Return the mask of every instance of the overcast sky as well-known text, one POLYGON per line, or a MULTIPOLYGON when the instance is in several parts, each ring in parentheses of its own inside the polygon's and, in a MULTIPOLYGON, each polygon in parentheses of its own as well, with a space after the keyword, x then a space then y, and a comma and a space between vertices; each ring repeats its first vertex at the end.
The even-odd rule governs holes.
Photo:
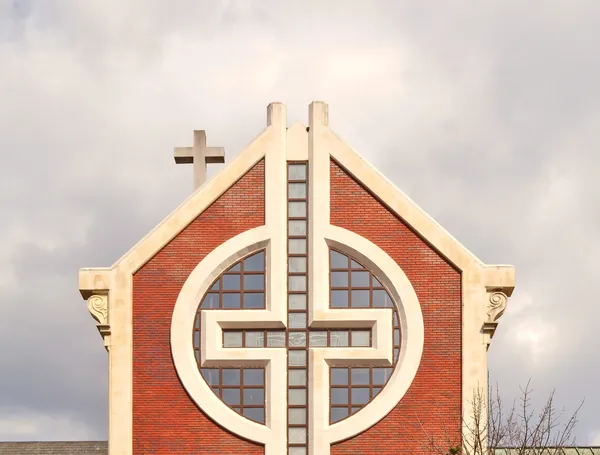
POLYGON ((307 120, 307 106, 313 99, 329 102, 331 127, 486 263, 512 263, 517 269, 517 287, 489 351, 491 379, 498 382, 507 401, 529 377, 540 399, 556 386, 558 406, 572 410, 586 398, 577 429, 578 444, 600 444, 600 355, 598 278, 600 273, 600 191, 597 184, 600 167, 600 3, 595 0, 461 2, 367 1, 292 1, 0 0, 0 440, 103 439, 107 437, 107 356, 92 319, 78 293, 77 270, 82 267, 109 266, 188 196, 192 188, 192 167, 173 164, 173 147, 191 145, 193 129, 207 129, 208 145, 225 147, 228 162, 265 126, 267 103, 278 100, 288 105, 288 123, 307 120))

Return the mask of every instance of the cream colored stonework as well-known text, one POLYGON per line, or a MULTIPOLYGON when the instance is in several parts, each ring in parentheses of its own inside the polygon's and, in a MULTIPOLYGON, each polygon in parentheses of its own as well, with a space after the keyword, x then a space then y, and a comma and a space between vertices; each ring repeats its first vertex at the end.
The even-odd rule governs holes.
POLYGON ((253 323, 281 328, 286 325, 285 308, 277 302, 286 300, 286 160, 310 160, 309 207, 310 230, 309 245, 309 322, 313 326, 338 324, 373 327, 375 343, 370 349, 347 349, 343 356, 348 359, 367 358, 374 363, 389 364, 391 357, 391 332, 378 329, 388 322, 380 310, 339 311, 328 308, 328 247, 334 246, 360 259, 380 277, 396 301, 402 320, 403 343, 400 360, 387 387, 359 413, 333 425, 328 425, 328 367, 340 361, 330 349, 311 349, 310 451, 312 455, 329 453, 330 444, 360 433, 384 417, 397 403, 408 389, 419 366, 423 343, 423 321, 417 297, 404 273, 386 253, 357 234, 329 225, 329 163, 330 157, 371 191, 384 204, 424 238, 462 273, 463 337, 463 411, 468 419, 469 401, 478 388, 487 389, 487 346, 514 287, 514 269, 510 266, 486 266, 354 151, 344 144, 329 128, 328 106, 316 101, 309 107, 309 130, 298 122, 286 130, 285 106, 276 102, 268 106, 266 129, 222 171, 196 191, 159 225, 110 268, 81 270, 79 276, 80 290, 94 316, 110 335, 104 338, 109 350, 109 448, 111 455, 132 454, 132 275, 261 159, 265 157, 266 187, 265 215, 266 225, 236 236, 213 251, 194 270, 181 290, 173 315, 171 337, 173 359, 183 384, 190 395, 215 421, 240 436, 265 444, 267 455, 285 454, 285 377, 274 373, 285 370, 281 350, 223 349, 219 342, 221 329, 253 323), (267 425, 259 425, 240 416, 221 403, 205 384, 197 369, 190 340, 194 314, 203 295, 212 280, 228 266, 247 253, 263 247, 267 248, 267 268, 279 272, 270 274, 267 283, 267 310, 202 312, 202 361, 207 365, 228 363, 242 365, 245 359, 260 359, 267 367, 267 425))
MULTIPOLYGON (((201 327, 201 361, 204 366, 243 366, 261 364, 267 368, 266 399, 268 403, 266 425, 261 425, 247 419, 235 412, 214 394, 199 372, 190 339, 198 306, 204 294, 222 271, 246 255, 262 248, 267 248, 267 268, 270 269, 270 258, 274 256, 273 251, 275 244, 270 242, 268 229, 264 226, 243 233, 224 243, 208 255, 194 270, 184 284, 176 302, 171 327, 171 348, 175 366, 183 385, 192 399, 216 422, 239 436, 265 445, 270 454, 285 453, 286 447, 286 351, 281 349, 242 349, 224 348, 222 342, 222 330, 228 328, 284 328, 286 323, 286 308, 282 305, 273 305, 273 302, 285 302, 285 289, 271 289, 280 294, 270 300, 265 310, 215 310, 202 312, 201 327)), ((268 286, 276 287, 275 280, 270 279, 268 286)))
POLYGON ((277 134, 276 128, 268 127, 248 146, 247 149, 226 166, 224 170, 197 190, 154 229, 110 268, 81 269, 79 273, 79 286, 82 296, 87 299, 92 294, 99 293, 108 294, 108 313, 110 317, 109 374, 109 451, 111 455, 130 455, 132 450, 132 275, 221 195, 235 182, 245 174, 259 161, 263 158, 267 149, 277 134))
POLYGON ((108 351, 110 344, 110 326, 108 320, 108 296, 105 294, 96 294, 90 296, 88 299, 88 309, 93 317, 98 322, 97 326, 98 330, 103 338, 105 347, 108 351))

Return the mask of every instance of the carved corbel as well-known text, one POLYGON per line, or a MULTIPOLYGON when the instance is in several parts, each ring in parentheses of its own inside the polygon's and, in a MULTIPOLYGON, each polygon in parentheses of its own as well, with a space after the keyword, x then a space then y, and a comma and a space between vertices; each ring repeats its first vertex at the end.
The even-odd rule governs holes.
POLYGON ((508 297, 502 290, 490 290, 488 293, 488 299, 486 311, 486 319, 483 325, 482 329, 485 339, 486 347, 488 347, 495 332, 498 325, 498 321, 506 309, 508 297))
POLYGON ((104 341, 105 348, 108 350, 110 346, 110 334, 111 334, 109 322, 108 305, 108 294, 93 294, 88 299, 88 309, 94 319, 98 322, 97 327, 104 341))

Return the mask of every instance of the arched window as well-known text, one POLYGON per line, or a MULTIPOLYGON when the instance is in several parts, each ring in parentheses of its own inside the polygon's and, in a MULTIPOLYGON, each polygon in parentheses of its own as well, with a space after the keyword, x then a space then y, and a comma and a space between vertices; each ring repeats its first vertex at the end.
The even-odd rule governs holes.
MULTIPOLYGON (((398 311, 388 292, 374 274, 355 259, 333 248, 330 252, 330 308, 354 310, 369 308, 390 309, 393 325, 393 362, 391 367, 372 366, 367 363, 350 367, 332 366, 330 370, 330 423, 335 423, 357 412, 371 401, 387 383, 398 360, 400 350, 401 336, 398 311)), ((265 309, 265 251, 261 250, 235 263, 216 279, 203 298, 197 310, 193 333, 193 341, 197 364, 203 378, 217 396, 232 409, 249 419, 261 424, 265 424, 265 368, 259 365, 250 367, 200 367, 200 345, 201 311, 217 309, 265 309)), ((286 348, 288 352, 288 371, 289 425, 306 425, 306 400, 308 380, 307 350, 314 347, 367 348, 372 346, 372 330, 365 328, 337 329, 307 328, 306 306, 298 319, 297 313, 289 312, 289 323, 286 330, 227 329, 223 331, 223 348, 286 348), (303 355, 300 362, 299 354, 303 355)))
MULTIPOLYGON (((357 308, 390 308, 393 314, 393 367, 374 367, 369 365, 353 367, 331 367, 330 372, 330 423, 335 423, 355 413, 372 401, 387 383, 398 360, 400 350, 401 338, 398 311, 388 292, 378 279, 365 267, 353 258, 339 251, 330 249, 330 307, 338 309, 345 308, 351 310, 357 308)), ((337 330, 335 334, 337 344, 341 346, 356 346, 355 336, 352 330, 337 330)))
MULTIPOLYGON (((265 423, 265 367, 249 368, 200 368, 200 310, 223 309, 265 309, 265 252, 262 250, 240 260, 224 272, 212 285, 204 297, 197 311, 194 327, 193 340, 196 359, 202 376, 217 396, 234 410, 251 420, 263 424, 265 423)), ((250 345, 250 337, 256 343, 262 332, 257 332, 253 339, 252 331, 244 334, 240 331, 225 331, 224 336, 224 346, 239 347, 250 345)))
POLYGON ((200 309, 265 309, 265 253, 262 249, 261 251, 251 255, 236 263, 227 270, 214 282, 202 301, 200 309))

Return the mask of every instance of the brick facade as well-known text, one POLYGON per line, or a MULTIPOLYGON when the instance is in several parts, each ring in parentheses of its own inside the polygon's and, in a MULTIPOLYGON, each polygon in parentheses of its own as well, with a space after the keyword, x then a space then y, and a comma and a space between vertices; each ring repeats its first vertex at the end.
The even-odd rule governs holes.
POLYGON ((350 230, 366 238, 384 250, 401 267, 413 286, 421 304, 425 329, 425 341, 423 355, 417 375, 407 393, 394 410, 375 426, 358 436, 333 446, 331 455, 353 454, 408 455, 429 453, 423 449, 422 442, 426 432, 448 442, 448 448, 460 441, 461 419, 461 275, 423 240, 334 162, 331 160, 331 224, 350 230))
MULTIPOLYGON (((264 224, 264 161, 261 161, 198 217, 133 276, 133 451, 134 455, 217 454, 253 455, 265 453, 262 446, 241 439, 213 423, 189 398, 177 377, 170 351, 170 323, 175 302, 183 284, 193 269, 206 255, 223 242, 244 231, 264 224)), ((353 454, 424 454, 420 441, 426 433, 448 436, 448 446, 460 440, 461 418, 461 275, 424 241, 343 170, 331 161, 331 223, 356 232, 379 246, 397 262, 413 285, 422 307, 425 329, 425 343, 422 361, 414 381, 404 398, 388 416, 363 434, 332 447, 332 455, 353 454)))
POLYGON ((170 328, 173 309, 181 287, 197 264, 217 246, 240 233, 264 224, 264 160, 262 160, 199 216, 133 276, 133 455, 216 454, 264 454, 264 448, 229 433, 211 421, 188 396, 177 377, 170 351, 170 328))

